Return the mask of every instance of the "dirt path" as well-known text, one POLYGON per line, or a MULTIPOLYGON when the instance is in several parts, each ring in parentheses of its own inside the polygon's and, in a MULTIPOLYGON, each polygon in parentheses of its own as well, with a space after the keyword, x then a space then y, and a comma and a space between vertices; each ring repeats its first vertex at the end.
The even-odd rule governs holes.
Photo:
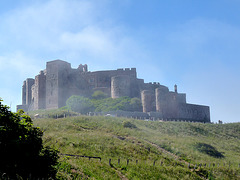
MULTIPOLYGON (((179 160, 177 161, 187 164, 185 165, 190 165, 188 164, 190 163, 184 160, 181 160, 180 157, 162 148, 158 145, 149 141, 145 140, 143 141, 155 147, 159 150, 166 154, 168 154, 173 157, 175 158, 173 159, 179 160)), ((193 167, 193 164, 189 164, 192 165, 193 167)))
MULTIPOLYGON (((143 141, 155 147, 159 150, 166 154, 170 155, 170 156, 174 157, 174 159, 182 163, 184 163, 188 166, 194 166, 194 164, 192 164, 184 160, 180 159, 180 157, 162 148, 158 145, 149 141, 145 140, 143 141)), ((206 178, 202 176, 195 172, 199 177, 205 180, 206 178)))
MULTIPOLYGON (((165 154, 167 154, 172 157, 176 160, 182 163, 183 163, 188 166, 193 167, 195 166, 193 165, 195 164, 192 164, 184 160, 183 160, 178 156, 168 151, 156 144, 152 142, 145 140, 142 139, 140 140, 133 137, 128 137, 125 139, 132 140, 133 140, 137 142, 141 141, 155 147, 160 151, 165 154)), ((197 173, 196 174, 200 177, 198 178, 204 179, 205 179, 205 178, 197 173)), ((196 171, 195 168, 194 169, 194 171, 196 171)), ((193 172, 193 169, 192 170, 193 172)))
MULTIPOLYGON (((156 144, 152 142, 145 140, 142 139, 140 140, 133 137, 128 137, 125 139, 131 140, 135 140, 133 141, 137 142, 141 141, 155 147, 160 151, 165 154, 167 154, 171 156, 175 159, 179 161, 180 162, 185 163, 183 164, 189 165, 189 164, 189 162, 185 161, 186 160, 181 160, 180 157, 168 151, 156 144)), ((190 164, 191 166, 195 166, 192 164, 190 164)), ((118 138, 120 139, 119 136, 118 138)))
POLYGON ((117 173, 121 180, 128 180, 128 178, 124 175, 120 172, 122 171, 119 171, 115 168, 113 167, 117 173))

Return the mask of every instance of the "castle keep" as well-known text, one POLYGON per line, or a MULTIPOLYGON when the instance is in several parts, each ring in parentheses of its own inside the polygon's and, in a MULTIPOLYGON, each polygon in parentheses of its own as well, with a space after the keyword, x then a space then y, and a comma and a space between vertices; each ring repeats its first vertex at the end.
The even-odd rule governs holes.
POLYGON ((90 72, 87 65, 81 65, 76 69, 71 68, 71 64, 61 60, 48 61, 45 70, 41 71, 34 79, 28 78, 23 82, 22 91, 22 105, 18 105, 16 109, 23 109, 26 111, 42 109, 56 109, 65 106, 68 98, 73 95, 77 95, 89 97, 93 94, 93 92, 98 90, 106 93, 109 97, 116 98, 123 97, 121 96, 137 97, 142 100, 143 112, 147 113, 149 112, 154 113, 156 117, 164 119, 178 119, 205 122, 210 122, 210 111, 208 106, 189 104, 186 101, 186 94, 182 93, 178 93, 176 84, 173 92, 169 91, 168 87, 164 86, 159 83, 145 83, 143 79, 138 79, 137 77, 136 68, 131 68, 103 71, 90 72))

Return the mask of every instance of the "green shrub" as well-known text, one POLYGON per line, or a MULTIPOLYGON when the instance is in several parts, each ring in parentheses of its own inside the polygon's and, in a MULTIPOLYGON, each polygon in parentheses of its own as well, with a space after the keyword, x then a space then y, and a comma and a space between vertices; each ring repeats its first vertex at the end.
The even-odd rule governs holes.
POLYGON ((92 96, 93 99, 102 99, 107 98, 107 94, 106 94, 101 91, 95 91, 92 96))
POLYGON ((93 105, 91 101, 90 100, 90 99, 80 96, 71 96, 67 101, 66 103, 68 108, 73 111, 76 112, 80 113, 85 114, 93 110, 93 105))
POLYGON ((223 158, 224 156, 221 152, 217 151, 216 148, 208 144, 202 143, 197 143, 195 146, 197 150, 210 156, 217 158, 223 158))
POLYGON ((52 149, 48 147, 43 148, 42 138, 43 132, 38 128, 33 126, 31 118, 27 115, 23 115, 24 112, 21 110, 17 113, 13 113, 9 111, 7 106, 3 106, 0 99, 0 163, 0 178, 4 173, 4 176, 10 179, 17 179, 19 176, 26 180, 31 174, 31 178, 48 178, 50 177, 55 178, 56 172, 57 171, 54 167, 57 163, 58 156, 57 151, 52 149))
POLYGON ((133 124, 129 121, 124 121, 123 124, 124 129, 125 128, 129 128, 134 129, 132 128, 137 128, 135 124, 133 124))

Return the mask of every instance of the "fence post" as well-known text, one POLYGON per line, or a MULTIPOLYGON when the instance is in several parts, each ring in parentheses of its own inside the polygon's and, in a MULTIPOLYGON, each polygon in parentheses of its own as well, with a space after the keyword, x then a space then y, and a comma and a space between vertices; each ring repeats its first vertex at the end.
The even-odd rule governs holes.
POLYGON ((154 160, 153 165, 154 167, 155 165, 155 161, 157 160, 154 160))

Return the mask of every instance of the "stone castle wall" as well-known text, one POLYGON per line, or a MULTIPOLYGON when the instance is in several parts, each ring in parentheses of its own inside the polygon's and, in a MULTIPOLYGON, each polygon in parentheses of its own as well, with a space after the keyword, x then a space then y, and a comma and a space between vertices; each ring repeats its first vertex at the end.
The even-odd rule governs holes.
POLYGON ((143 113, 155 112, 156 118, 173 119, 185 119, 210 122, 210 111, 208 106, 204 106, 188 104, 186 102, 186 94, 177 92, 177 86, 175 85, 175 91, 171 92, 167 87, 155 82, 153 83, 145 83, 143 79, 138 79, 137 77, 136 68, 129 68, 105 71, 98 71, 92 72, 88 71, 88 66, 80 64, 77 69, 72 69, 70 63, 60 60, 56 60, 47 62, 46 69, 42 71, 33 79, 29 78, 23 83, 22 90, 22 105, 18 105, 17 109, 22 108, 26 111, 30 110, 45 109, 54 109, 62 107, 66 105, 66 100, 73 95, 79 95, 89 97, 93 94, 94 91, 99 90, 105 93, 110 97, 117 98, 124 96, 135 97, 141 98, 143 106, 143 113))

